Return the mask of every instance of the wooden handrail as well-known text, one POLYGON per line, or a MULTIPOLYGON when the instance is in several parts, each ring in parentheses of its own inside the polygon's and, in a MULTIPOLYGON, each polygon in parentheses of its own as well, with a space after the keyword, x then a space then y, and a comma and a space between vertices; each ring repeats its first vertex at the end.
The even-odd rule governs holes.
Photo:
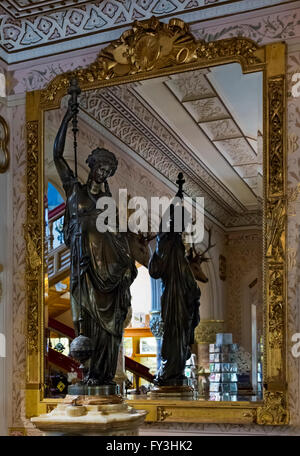
POLYGON ((48 355, 48 362, 58 367, 64 371, 68 373, 74 371, 81 377, 81 371, 79 368, 79 363, 75 360, 72 358, 62 354, 55 350, 51 348, 49 348, 48 355))
POLYGON ((51 220, 52 222, 64 215, 66 205, 65 203, 61 203, 60 205, 51 210, 48 210, 48 219, 49 223, 51 220))
MULTIPOLYGON (((134 360, 127 356, 125 356, 125 369, 131 372, 137 377, 143 378, 151 383, 155 382, 154 381, 154 376, 149 372, 149 368, 142 364, 134 360)), ((49 351, 48 358, 49 362, 51 362, 61 368, 68 371, 69 367, 71 367, 77 371, 73 363, 77 363, 73 359, 61 354, 54 350, 50 348, 49 351)), ((58 321, 53 318, 49 318, 48 323, 48 328, 58 332, 62 335, 69 337, 71 339, 75 339, 75 333, 74 329, 58 321)), ((77 364, 76 364, 78 369, 78 362, 77 364)))
POLYGON ((75 333, 74 329, 62 323, 55 319, 50 317, 48 320, 48 328, 53 330, 56 331, 62 335, 69 337, 70 339, 74 339, 75 337, 75 333))
POLYGON ((125 369, 131 372, 135 375, 143 378, 151 383, 153 383, 154 380, 154 376, 149 372, 149 368, 138 362, 126 356, 125 357, 125 369))

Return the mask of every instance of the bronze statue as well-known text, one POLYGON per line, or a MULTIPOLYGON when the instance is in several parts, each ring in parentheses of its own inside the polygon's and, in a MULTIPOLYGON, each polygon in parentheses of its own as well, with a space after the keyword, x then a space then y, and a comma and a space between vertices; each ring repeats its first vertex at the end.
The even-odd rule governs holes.
POLYGON ((68 125, 70 121, 76 116, 79 106, 70 99, 68 108, 57 134, 54 146, 54 162, 64 188, 66 196, 66 207, 64 221, 64 239, 71 252, 71 268, 70 289, 72 314, 76 335, 83 334, 91 339, 93 349, 87 374, 84 379, 85 385, 106 385, 113 384, 117 363, 119 348, 122 338, 124 321, 131 303, 130 286, 138 273, 134 261, 130 256, 126 233, 110 232, 99 232, 96 227, 96 220, 101 210, 96 208, 96 203, 99 198, 111 195, 107 179, 113 175, 116 171, 118 163, 114 154, 104 148, 98 148, 92 151, 86 161, 90 169, 89 177, 86 184, 81 184, 63 156, 68 125))
MULTIPOLYGON (((161 353, 161 364, 155 380, 156 385, 180 386, 188 383, 184 373, 186 362, 191 357, 191 346, 194 342, 194 330, 200 320, 199 312, 200 298, 200 291, 186 256, 181 232, 174 232, 174 211, 171 210, 169 225, 169 232, 163 232, 161 228, 157 237, 156 248, 149 262, 149 274, 155 279, 162 278, 163 292, 161 298, 161 315, 163 323, 163 333, 161 353)), ((179 189, 176 196, 182 197, 182 173, 179 174, 179 189)))

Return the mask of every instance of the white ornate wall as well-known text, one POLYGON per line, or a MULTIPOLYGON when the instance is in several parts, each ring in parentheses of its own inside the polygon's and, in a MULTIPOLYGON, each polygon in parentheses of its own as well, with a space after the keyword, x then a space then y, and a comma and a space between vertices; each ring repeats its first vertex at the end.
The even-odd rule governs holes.
MULTIPOLYGON (((9 244, 8 239, 11 241, 9 234, 12 225, 10 220, 12 198, 9 194, 9 185, 11 178, 11 166, 9 170, 6 174, 0 174, 0 209, 1 213, 0 222, 0 307, 0 332, 1 344, 3 336, 6 338, 6 358, 4 353, 0 349, 0 416, 4 417, 0 421, 0 435, 5 434, 8 423, 8 419, 7 415, 9 408, 9 404, 7 400, 8 384, 9 377, 7 376, 8 362, 8 357, 10 350, 10 328, 11 328, 9 303, 11 300, 10 292, 11 288, 10 284, 12 268, 11 261, 11 256, 9 250, 9 244)), ((4 104, 0 105, 0 115, 7 119, 7 108, 4 104)))
MULTIPOLYGON (((7 208, 9 233, 6 226, 0 225, 0 240, 4 237, 9 254, 5 257, 12 280, 4 281, 4 297, 2 301, 7 319, 5 327, 11 353, 6 359, 7 367, 5 378, 0 370, 0 381, 5 382, 7 386, 8 408, 5 413, 9 426, 18 434, 18 428, 27 427, 28 434, 35 434, 32 426, 26 421, 24 411, 25 361, 25 244, 23 236, 23 225, 25 221, 25 166, 26 152, 24 134, 25 120, 24 91, 43 87, 56 74, 79 65, 85 66, 95 58, 96 50, 91 50, 76 51, 73 55, 52 57, 31 63, 5 68, 8 72, 9 106, 5 114, 9 120, 11 133, 10 149, 12 157, 10 171, 5 177, 0 176, 0 185, 4 186, 6 195, 0 194, 1 202, 7 208)), ((291 337, 293 333, 300 332, 299 289, 300 266, 299 257, 300 253, 299 240, 300 212, 299 186, 300 178, 300 146, 299 137, 300 115, 300 97, 294 99, 289 86, 287 111, 288 121, 288 184, 290 195, 288 226, 288 251, 289 255, 288 292, 288 341, 289 391, 291 418, 291 426, 282 428, 234 425, 227 425, 165 424, 146 426, 143 432, 154 435, 166 435, 166 433, 185 434, 254 434, 300 434, 300 358, 294 358, 291 353, 291 337)), ((274 41, 286 40, 288 44, 288 53, 287 57, 288 69, 287 76, 290 81, 293 73, 300 72, 300 11, 298 3, 288 3, 271 10, 263 9, 239 15, 227 16, 206 22, 193 23, 192 29, 196 37, 211 40, 240 35, 246 36, 262 44, 274 41)), ((233 2, 233 6, 243 3, 243 8, 256 2, 245 0, 241 2, 233 2)), ((183 18, 188 21, 194 20, 195 16, 186 14, 183 18)), ((103 33, 103 41, 107 40, 108 34, 103 33)), ((102 35, 98 35, 99 47, 102 35)), ((207 0, 207 4, 214 1, 207 0)))
POLYGON ((257 317, 258 324, 259 335, 263 336, 262 331, 263 324, 262 321, 263 296, 262 277, 263 272, 261 259, 263 254, 262 247, 262 236, 260 232, 256 230, 233 232, 227 235, 226 248, 226 273, 227 277, 225 321, 226 331, 232 333, 234 342, 240 344, 249 352, 252 350, 250 341, 251 335, 250 304, 250 290, 249 285, 257 278, 258 294, 257 317))

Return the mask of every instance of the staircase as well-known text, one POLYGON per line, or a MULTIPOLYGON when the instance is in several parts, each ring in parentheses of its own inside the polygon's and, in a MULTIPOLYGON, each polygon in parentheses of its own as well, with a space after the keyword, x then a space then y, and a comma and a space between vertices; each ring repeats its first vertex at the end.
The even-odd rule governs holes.
MULTIPOLYGON (((48 352, 48 362, 56 366, 65 372, 71 372, 72 370, 80 374, 79 363, 71 358, 60 353, 50 348, 48 352)), ((136 386, 139 385, 139 378, 142 378, 151 383, 154 381, 154 376, 149 372, 149 368, 138 362, 126 356, 125 357, 125 370, 129 371, 134 375, 136 380, 136 386)), ((56 332, 73 340, 75 338, 75 334, 74 329, 69 327, 58 321, 52 318, 49 318, 48 325, 48 329, 52 330, 56 332)), ((139 392, 139 388, 137 387, 137 395, 139 392)))

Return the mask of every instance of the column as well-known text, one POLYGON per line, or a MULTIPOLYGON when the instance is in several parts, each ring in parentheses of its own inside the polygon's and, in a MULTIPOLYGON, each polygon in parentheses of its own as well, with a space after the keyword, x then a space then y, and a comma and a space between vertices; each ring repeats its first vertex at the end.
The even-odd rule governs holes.
POLYGON ((201 320, 199 324, 195 330, 195 341, 197 344, 197 367, 199 373, 199 368, 205 374, 202 379, 201 374, 198 376, 199 380, 203 379, 207 377, 209 372, 209 363, 210 365, 209 356, 209 344, 214 344, 216 341, 216 333, 222 333, 224 328, 224 320, 201 320))

